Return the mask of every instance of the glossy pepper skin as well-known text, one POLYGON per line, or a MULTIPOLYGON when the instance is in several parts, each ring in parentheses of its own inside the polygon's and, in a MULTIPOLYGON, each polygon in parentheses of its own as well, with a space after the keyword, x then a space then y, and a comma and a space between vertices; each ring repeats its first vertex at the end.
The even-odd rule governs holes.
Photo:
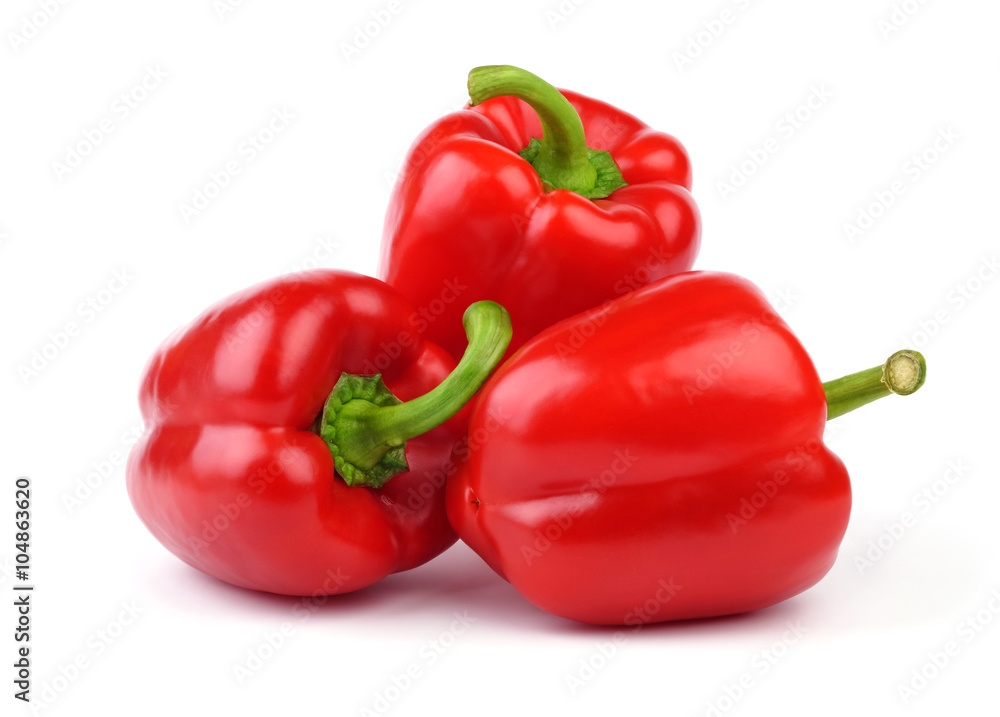
MULTIPOLYGON (((674 137, 652 129, 631 115, 599 100, 546 86, 566 99, 583 122, 578 144, 596 150, 609 151, 627 184, 604 198, 591 199, 572 189, 552 188, 520 154, 534 137, 545 139, 537 110, 517 96, 497 96, 443 117, 429 126, 411 147, 392 194, 384 226, 379 276, 406 295, 419 310, 418 329, 457 357, 464 343, 457 322, 466 303, 491 298, 510 310, 514 331, 509 353, 548 326, 660 278, 692 268, 700 243, 700 216, 690 193, 692 174, 688 153, 674 137)), ((524 73, 516 68, 475 69, 469 79, 472 99, 505 91, 500 85, 476 87, 474 80, 478 70, 524 73)), ((552 120, 551 141, 566 145, 561 126, 552 120)), ((544 96, 535 105, 545 111, 556 97, 544 96)))
MULTIPOLYGON (((852 493, 845 465, 821 443, 828 412, 824 387, 806 351, 756 287, 738 276, 692 271, 671 277, 553 326, 522 347, 482 388, 470 425, 470 434, 486 436, 448 484, 448 514, 459 536, 531 602, 550 613, 586 623, 640 625, 649 622, 725 615, 763 608, 796 595, 819 581, 833 565, 848 523, 852 493)), ((918 354, 908 354, 904 366, 908 371, 918 354)))
POLYGON ((224 299, 171 337, 153 354, 141 383, 140 404, 147 431, 131 453, 127 468, 128 492, 136 512, 154 536, 173 553, 196 569, 237 586, 287 595, 314 595, 346 592, 368 586, 391 573, 416 567, 448 548, 456 538, 445 517, 442 480, 432 480, 464 433, 467 411, 405 444, 409 468, 378 489, 348 485, 335 471, 331 449, 312 428, 341 374, 382 374, 386 386, 403 402, 426 393, 442 382, 456 364, 444 350, 416 335, 408 322, 414 310, 402 296, 379 280, 342 271, 316 270, 266 282, 224 299))

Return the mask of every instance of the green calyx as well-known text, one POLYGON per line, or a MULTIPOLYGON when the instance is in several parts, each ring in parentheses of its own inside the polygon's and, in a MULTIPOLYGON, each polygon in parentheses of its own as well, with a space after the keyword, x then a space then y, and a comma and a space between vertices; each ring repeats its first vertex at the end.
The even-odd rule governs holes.
POLYGON ((602 199, 626 185, 620 170, 609 152, 587 148, 583 124, 576 110, 556 88, 530 72, 508 65, 475 67, 469 74, 468 85, 471 104, 476 105, 494 97, 505 96, 517 97, 530 105, 538 115, 542 125, 543 138, 532 138, 528 146, 521 150, 520 155, 533 166, 541 179, 545 190, 563 189, 575 192, 589 199, 602 199))
POLYGON ((883 365, 823 383, 828 409, 828 421, 873 401, 891 394, 908 395, 918 390, 926 381, 926 360, 919 352, 911 350, 900 350, 891 355, 883 365))
POLYGON ((327 401, 321 418, 319 435, 327 444, 334 459, 336 471, 348 485, 367 485, 380 488, 390 477, 409 469, 405 457, 405 443, 390 445, 373 432, 365 428, 378 408, 403 404, 384 384, 380 375, 361 376, 342 373, 327 401), (348 456, 343 455, 341 445, 346 445, 348 456))
POLYGON ((439 426, 457 413, 476 393, 502 358, 512 336, 510 317, 503 307, 491 301, 480 301, 469 306, 462 318, 469 344, 458 366, 435 388, 426 394, 405 403, 392 394, 382 381, 381 375, 365 376, 342 374, 327 400, 319 422, 318 433, 330 449, 337 472, 348 485, 379 488, 394 476, 409 469, 405 454, 405 442, 439 426))

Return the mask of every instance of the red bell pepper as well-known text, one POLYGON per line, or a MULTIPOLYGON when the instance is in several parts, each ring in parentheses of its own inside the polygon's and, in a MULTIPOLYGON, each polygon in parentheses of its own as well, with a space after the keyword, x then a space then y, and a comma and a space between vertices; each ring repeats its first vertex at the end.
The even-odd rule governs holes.
POLYGON ((637 625, 657 621, 724 615, 762 608, 794 596, 817 582, 832 566, 848 523, 852 492, 844 464, 821 443, 825 421, 891 392, 908 394, 923 384, 924 358, 914 351, 897 352, 884 366, 823 384, 804 348, 754 285, 736 276, 693 271, 670 277, 550 328, 521 348, 484 386, 476 402, 469 432, 487 436, 448 483, 448 514, 460 537, 533 604, 554 614, 589 623, 637 625), (515 416, 502 424, 490 419, 495 415, 515 416))
POLYGON ((457 368, 448 353, 417 336, 407 322, 414 309, 394 289, 375 279, 338 271, 320 270, 269 281, 224 299, 169 339, 154 353, 142 381, 139 400, 147 431, 131 452, 127 468, 128 492, 136 512, 154 536, 173 553, 197 569, 237 586, 290 595, 317 595, 347 592, 372 584, 389 574, 418 566, 446 549, 456 539, 444 513, 444 467, 464 436, 469 411, 456 416, 503 354, 510 333, 509 318, 501 307, 486 301, 472 305, 464 316, 470 347, 457 368))
POLYGON ((665 276, 691 268, 699 246, 700 218, 691 194, 691 166, 685 150, 676 139, 603 102, 555 88, 530 73, 507 65, 475 68, 468 77, 471 106, 433 122, 412 146, 393 192, 385 222, 379 274, 419 307, 412 324, 457 357, 465 340, 456 329, 462 306, 474 300, 492 299, 510 310, 515 333, 508 354, 534 335, 554 323, 665 276))

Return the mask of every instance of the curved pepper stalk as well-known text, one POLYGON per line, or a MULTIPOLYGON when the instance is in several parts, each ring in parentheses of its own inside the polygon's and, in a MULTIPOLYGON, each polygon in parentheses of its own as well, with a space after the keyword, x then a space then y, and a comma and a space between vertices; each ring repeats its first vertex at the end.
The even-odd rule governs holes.
POLYGON ((331 450, 337 472, 349 486, 362 485, 378 489, 392 477, 408 469, 405 453, 405 441, 423 434, 443 423, 460 411, 478 390, 501 359, 511 339, 512 331, 509 313, 493 301, 480 301, 469 306, 462 320, 469 341, 467 349, 455 370, 436 388, 421 397, 405 403, 396 398, 382 382, 381 375, 365 376, 342 374, 326 402, 320 423, 319 433, 331 450))
POLYGON ((567 99, 553 86, 532 73, 510 65, 475 67, 469 74, 468 87, 472 107, 494 97, 511 96, 523 100, 537 112, 543 131, 543 138, 531 138, 529 145, 520 152, 521 156, 535 168, 546 190, 563 189, 575 192, 589 199, 606 198, 616 190, 627 185, 619 168, 609 152, 592 149, 587 146, 583 123, 579 115, 567 99))

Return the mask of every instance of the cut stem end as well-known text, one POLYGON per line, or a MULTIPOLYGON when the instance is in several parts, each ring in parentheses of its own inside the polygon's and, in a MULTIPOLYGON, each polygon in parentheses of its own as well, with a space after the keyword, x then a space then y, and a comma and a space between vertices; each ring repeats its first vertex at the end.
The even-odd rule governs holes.
POLYGON ((904 395, 912 394, 924 384, 926 377, 926 361, 921 353, 913 350, 900 350, 891 355, 883 365, 824 383, 823 388, 826 396, 828 411, 827 420, 833 419, 873 401, 891 394, 904 395))
POLYGON ((891 355, 884 364, 882 380, 886 387, 893 393, 900 395, 909 395, 918 390, 923 384, 926 378, 926 360, 920 352, 909 350, 901 350, 891 355))

